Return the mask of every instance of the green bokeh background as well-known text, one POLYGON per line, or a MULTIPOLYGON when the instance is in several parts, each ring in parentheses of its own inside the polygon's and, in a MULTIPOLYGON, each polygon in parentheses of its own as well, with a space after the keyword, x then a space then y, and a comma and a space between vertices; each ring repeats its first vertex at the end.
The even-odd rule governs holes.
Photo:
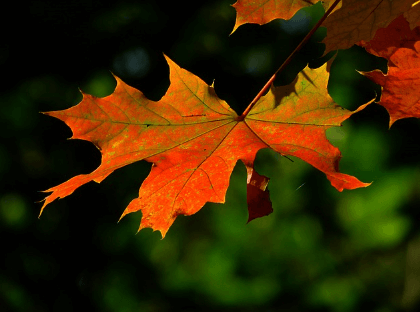
MULTIPOLYGON (((0 175, 0 217, 3 261, 0 270, 0 297, 1 311, 207 311, 417 311, 420 307, 420 235, 419 231, 420 175, 420 121, 412 118, 398 121, 388 130, 389 117, 383 107, 373 104, 344 123, 343 127, 327 130, 327 137, 343 152, 339 170, 374 184, 366 188, 338 193, 323 174, 298 159, 289 160, 267 150, 259 152, 256 162, 257 171, 271 178, 269 187, 274 209, 272 215, 247 223, 245 167, 239 162, 233 171, 225 205, 208 204, 194 216, 178 218, 164 240, 149 228, 136 234, 142 213, 130 214, 117 224, 118 219, 150 170, 150 163, 143 162, 118 170, 100 184, 88 183, 71 196, 52 203, 38 220, 43 194, 38 192, 60 183, 77 174, 92 172, 100 163, 100 152, 89 142, 68 139, 72 133, 62 122, 38 112, 65 109, 81 101, 79 89, 97 96, 109 95, 116 85, 111 72, 155 101, 164 94, 169 84, 167 68, 162 52, 209 84, 215 80, 216 93, 240 114, 269 78, 324 12, 320 5, 300 11, 291 21, 276 20, 264 26, 245 25, 229 36, 235 21, 234 1, 220 0, 165 4, 155 0, 114 2, 90 1, 61 3, 36 0, 26 5, 11 3, 10 13, 2 19, 3 40, 0 44, 0 63, 3 78, 0 87, 0 175)), ((358 46, 336 54, 328 90, 336 102, 352 110, 381 92, 380 88, 357 72, 386 68, 386 61, 369 55, 358 46)), ((318 43, 326 33, 320 28, 275 84, 288 84, 305 65, 320 66, 324 46, 318 43)))

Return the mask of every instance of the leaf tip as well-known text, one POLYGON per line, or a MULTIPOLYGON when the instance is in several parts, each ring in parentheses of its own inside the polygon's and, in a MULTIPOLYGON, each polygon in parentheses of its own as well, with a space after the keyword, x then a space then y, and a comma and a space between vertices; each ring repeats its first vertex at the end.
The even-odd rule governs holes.
POLYGON ((165 238, 167 231, 165 231, 159 230, 159 231, 161 235, 161 240, 163 240, 165 238))
MULTIPOLYGON (((56 199, 56 197, 51 198, 51 196, 52 194, 49 195, 45 197, 45 198, 41 200, 36 202, 37 203, 42 203, 43 201, 43 204, 40 210, 40 212, 38 216, 38 220, 40 218, 46 206, 50 203, 56 199)), ((45 190, 41 191, 37 191, 39 192, 46 193, 54 192, 54 189, 50 189, 52 188, 45 190)))
POLYGON ((233 34, 240 25, 239 26, 237 22, 236 22, 233 28, 233 29, 229 35, 230 36, 233 34))
POLYGON ((393 124, 398 120, 402 118, 398 118, 392 115, 393 114, 388 114, 390 115, 389 125, 389 129, 388 127, 389 130, 393 124))
POLYGON ((163 55, 165 59, 169 65, 173 63, 172 59, 164 53, 163 54, 163 55))
POLYGON ((156 229, 148 225, 145 225, 141 223, 136 233, 137 234, 142 230, 146 228, 150 228, 154 231, 153 232, 159 231, 161 235, 161 239, 162 241, 165 237, 168 230, 169 229, 156 229))
POLYGON ((118 224, 126 214, 124 213, 123 213, 118 220, 117 223, 118 224))
POLYGON ((40 202, 44 201, 43 205, 40 210, 38 217, 39 220, 41 216, 44 210, 44 209, 48 203, 46 199, 48 198, 46 198, 40 201, 38 202, 40 202))

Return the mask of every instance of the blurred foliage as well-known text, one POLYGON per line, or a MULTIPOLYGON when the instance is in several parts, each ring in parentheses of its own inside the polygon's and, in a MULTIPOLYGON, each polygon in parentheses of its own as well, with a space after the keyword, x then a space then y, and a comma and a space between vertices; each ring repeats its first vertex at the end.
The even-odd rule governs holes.
MULTIPOLYGON (((87 184, 71 196, 52 204, 37 220, 43 194, 39 192, 78 174, 90 172, 100 164, 100 154, 91 143, 76 140, 66 141, 72 133, 64 124, 38 112, 68 108, 81 100, 79 89, 100 97, 113 92, 115 82, 110 71, 155 100, 162 96, 169 84, 168 71, 162 52, 210 84, 215 79, 216 92, 240 113, 324 12, 320 5, 299 11, 290 21, 277 20, 263 26, 243 25, 230 37, 236 13, 228 0, 202 1, 187 5, 176 1, 165 5, 158 1, 124 1, 120 2, 80 1, 64 3, 39 0, 16 8, 1 21, 5 33, 0 48, 0 64, 5 72, 0 87, 0 121, 2 125, 0 149, 0 216, 3 256, 0 274, 0 303, 3 311, 179 311, 378 311, 417 311, 420 307, 420 235, 419 231, 420 175, 420 121, 415 119, 400 120, 388 130, 388 115, 381 106, 373 104, 344 123, 343 127, 327 130, 327 136, 343 153, 340 170, 373 184, 367 188, 340 193, 331 187, 324 175, 298 159, 289 160, 267 150, 258 152, 256 169, 271 178, 269 187, 274 208, 274 214, 246 224, 246 169, 241 163, 234 168, 225 205, 208 204, 194 216, 178 218, 164 240, 148 229, 135 234, 142 213, 130 214, 117 224, 120 215, 131 199, 137 196, 139 186, 150 170, 150 164, 143 162, 118 170, 99 185, 87 184)), ((342 106, 353 109, 381 92, 378 87, 357 72, 387 67, 385 61, 370 55, 358 47, 338 52, 331 70, 329 93, 342 106)), ((288 84, 305 65, 320 66, 325 30, 321 28, 275 83, 288 84)))

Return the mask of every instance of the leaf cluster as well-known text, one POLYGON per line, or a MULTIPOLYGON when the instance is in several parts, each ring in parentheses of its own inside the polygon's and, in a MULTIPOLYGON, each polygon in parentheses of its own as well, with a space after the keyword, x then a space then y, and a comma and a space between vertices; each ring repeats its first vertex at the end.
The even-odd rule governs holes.
MULTIPOLYGON (((318 68, 304 68, 290 84, 285 86, 274 86, 273 81, 320 26, 326 27, 327 35, 324 39, 325 55, 334 50, 347 49, 356 44, 366 49, 369 53, 386 58, 388 62, 388 73, 377 71, 362 74, 382 86, 382 95, 378 103, 386 108, 390 115, 390 126, 399 118, 420 117, 419 88, 420 19, 418 12, 420 6, 414 0, 392 1, 329 0, 322 3, 326 11, 323 17, 255 97, 240 116, 224 101, 217 96, 214 88, 166 57, 170 70, 170 87, 159 101, 150 100, 141 92, 129 86, 116 77, 117 87, 110 96, 99 98, 86 94, 78 105, 65 110, 44 113, 64 121, 73 131, 73 138, 91 141, 102 152, 102 161, 99 167, 90 174, 79 175, 45 191, 53 193, 46 197, 41 211, 54 200, 70 195, 79 187, 91 181, 99 183, 115 170, 140 160, 145 160, 154 163, 151 172, 141 186, 138 197, 131 201, 122 216, 141 210, 143 215, 139 230, 147 227, 160 231, 163 237, 178 215, 191 215, 201 209, 206 202, 224 203, 230 176, 237 161, 241 160, 247 168, 247 195, 249 220, 270 214, 272 207, 267 187, 269 179, 255 171, 254 163, 257 152, 266 147, 285 157, 293 156, 300 158, 325 174, 331 185, 339 191, 371 185, 339 171, 340 151, 326 139, 326 130, 341 125, 345 120, 375 102, 373 98, 352 112, 334 103, 327 90, 330 68, 334 58, 318 68)), ((298 10, 311 4, 307 1, 276 0, 262 1, 240 0, 233 5, 238 12, 234 30, 246 23, 266 24, 274 19, 290 19, 298 10)))

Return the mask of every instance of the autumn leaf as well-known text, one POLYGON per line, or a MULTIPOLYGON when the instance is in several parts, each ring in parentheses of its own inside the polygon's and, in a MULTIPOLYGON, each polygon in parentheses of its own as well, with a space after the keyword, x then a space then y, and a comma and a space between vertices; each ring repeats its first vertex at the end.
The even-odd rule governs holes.
MULTIPOLYGON (((293 17, 298 10, 312 5, 321 1, 317 0, 262 0, 258 1, 252 0, 238 0, 233 6, 237 12, 236 21, 232 33, 240 26, 246 23, 252 23, 262 25, 279 18, 281 19, 288 20, 293 17)), ((326 10, 334 0, 326 0, 321 2, 326 10)))
MULTIPOLYGON (((332 126, 338 126, 354 113, 336 105, 327 93, 328 72, 325 65, 317 69, 304 69, 291 85, 283 87, 274 87, 256 103, 247 116, 239 116, 222 100, 218 98, 213 88, 194 75, 183 69, 167 58, 170 69, 170 86, 165 95, 157 102, 149 100, 139 91, 127 85, 118 78, 114 93, 102 99, 85 94, 80 104, 65 110, 45 113, 65 122, 73 131, 73 138, 92 141, 102 153, 102 162, 96 170, 89 174, 79 175, 46 191, 53 193, 46 197, 41 211, 52 201, 69 195, 80 186, 91 181, 100 182, 115 170, 140 160, 145 160, 153 163, 152 170, 139 189, 139 197, 131 201, 122 216, 141 210, 143 214, 139 230, 148 227, 160 231, 163 237, 178 215, 190 215, 196 213, 207 202, 224 203, 231 173, 238 159, 246 165, 248 174, 248 198, 249 220, 269 214, 272 210, 267 188, 268 178, 258 174, 253 168, 256 152, 263 148, 271 148, 280 154, 299 157, 324 173, 337 190, 350 189, 367 186, 354 177, 338 172, 338 165, 341 155, 338 149, 330 144, 324 132, 332 126)), ((363 109, 367 103, 355 111, 363 109)))
POLYGON ((400 0, 396 1, 390 0, 343 0, 341 8, 335 11, 329 15, 323 24, 327 29, 327 35, 322 42, 326 44, 325 54, 333 50, 344 49, 349 48, 361 40, 368 41, 372 39, 378 29, 386 27, 396 18, 403 13, 409 11, 417 0, 400 0))
POLYGON ((363 74, 382 86, 382 93, 380 101, 378 103, 386 108, 390 116, 389 126, 391 127, 394 122, 400 119, 410 117, 416 117, 420 119, 420 27, 416 27, 411 31, 409 22, 402 15, 396 19, 386 28, 378 30, 374 39, 368 42, 361 41, 359 45, 363 46, 369 53, 386 58, 388 61, 388 73, 384 75, 381 71, 377 70, 363 74))

